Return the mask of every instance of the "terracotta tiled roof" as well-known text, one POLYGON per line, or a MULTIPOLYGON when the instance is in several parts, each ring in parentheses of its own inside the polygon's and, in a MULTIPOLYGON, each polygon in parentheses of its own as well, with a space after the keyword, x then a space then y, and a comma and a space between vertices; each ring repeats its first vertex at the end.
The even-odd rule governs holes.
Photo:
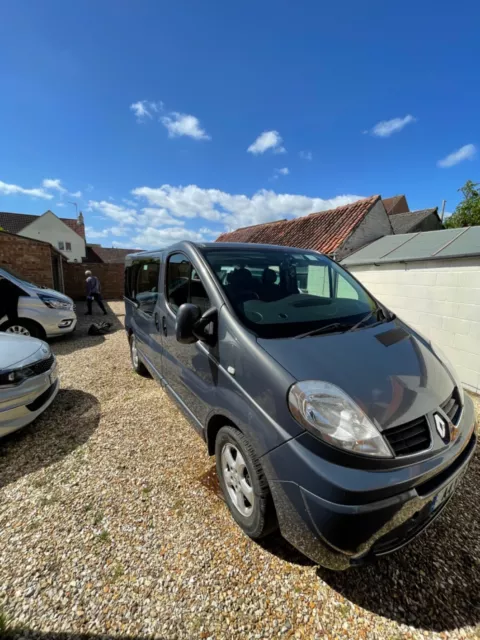
MULTIPOLYGON (((4 230, 14 234, 20 233, 23 229, 42 216, 18 213, 0 212, 0 225, 4 230)), ((77 233, 85 240, 85 236, 84 225, 79 224, 76 219, 68 218, 58 218, 63 222, 71 229, 77 233)))
POLYGON ((126 255, 140 251, 140 249, 109 248, 102 247, 97 245, 91 246, 87 245, 85 262, 106 263, 124 263, 126 255))
POLYGON ((411 212, 391 214, 389 217, 391 223, 395 234, 410 233, 426 218, 433 214, 437 214, 437 208, 430 208, 432 209, 419 210, 411 212))
POLYGON ((381 199, 378 195, 330 210, 312 214, 291 220, 284 220, 241 228, 232 232, 224 233, 217 238, 217 242, 242 242, 266 244, 274 244, 315 250, 328 254, 332 253, 338 249, 376 203, 381 199))

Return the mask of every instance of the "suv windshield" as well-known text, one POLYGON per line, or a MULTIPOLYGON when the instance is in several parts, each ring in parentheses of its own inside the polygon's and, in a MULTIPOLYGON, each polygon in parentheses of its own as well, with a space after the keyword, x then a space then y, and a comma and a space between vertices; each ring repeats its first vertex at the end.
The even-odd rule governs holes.
POLYGON ((202 252, 215 274, 241 321, 259 336, 266 338, 291 337, 311 331, 332 325, 331 331, 353 327, 365 317, 365 322, 360 326, 369 326, 379 321, 376 312, 378 306, 365 290, 343 269, 327 257, 311 252, 292 249, 274 248, 203 248, 202 252))

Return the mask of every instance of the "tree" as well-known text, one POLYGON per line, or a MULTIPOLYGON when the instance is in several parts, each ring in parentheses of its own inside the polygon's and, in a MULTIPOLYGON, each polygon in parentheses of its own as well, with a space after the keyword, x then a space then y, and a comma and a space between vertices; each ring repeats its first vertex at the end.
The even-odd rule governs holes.
POLYGON ((480 184, 475 182, 468 180, 460 190, 463 194, 464 198, 457 206, 454 213, 450 217, 445 220, 444 224, 446 228, 454 228, 480 225, 480 192, 477 188, 480 184))

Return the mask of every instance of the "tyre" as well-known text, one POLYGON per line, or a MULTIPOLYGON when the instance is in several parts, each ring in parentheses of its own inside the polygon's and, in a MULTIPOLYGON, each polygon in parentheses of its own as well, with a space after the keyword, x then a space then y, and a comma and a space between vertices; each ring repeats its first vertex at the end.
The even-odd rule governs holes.
POLYGON ((261 538, 276 530, 278 526, 272 498, 266 478, 259 460, 252 445, 242 433, 233 427, 225 426, 218 431, 215 447, 217 475, 227 504, 234 519, 248 536, 255 539, 261 538))
POLYGON ((42 326, 35 322, 24 318, 19 318, 16 320, 5 323, 0 327, 0 331, 17 335, 20 335, 37 338, 44 340, 46 339, 46 335, 42 326))
POLYGON ((141 360, 136 346, 136 339, 134 335, 135 334, 131 334, 129 339, 130 349, 130 353, 132 366, 135 372, 140 375, 144 377, 151 377, 147 369, 141 360))

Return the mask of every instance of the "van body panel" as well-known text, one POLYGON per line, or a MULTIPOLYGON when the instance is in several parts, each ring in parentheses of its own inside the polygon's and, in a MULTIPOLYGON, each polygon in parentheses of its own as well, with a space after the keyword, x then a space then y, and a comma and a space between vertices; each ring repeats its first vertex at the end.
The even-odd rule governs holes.
MULTIPOLYGON (((283 285, 291 299, 292 316, 299 325, 310 307, 335 303, 341 310, 364 303, 352 297, 356 285, 352 277, 339 285, 342 269, 335 264, 336 275, 324 277, 322 270, 309 272, 311 262, 317 261, 316 252, 260 245, 180 243, 164 250, 127 256, 126 267, 158 259, 161 263, 157 285, 151 290, 157 301, 146 315, 136 302, 126 297, 126 330, 135 334, 140 357, 155 378, 161 382, 200 435, 209 441, 209 426, 218 415, 234 425, 250 440, 268 481, 282 534, 308 557, 331 569, 344 569, 372 557, 396 550, 411 540, 438 516, 460 482, 476 447, 474 404, 460 392, 457 376, 428 341, 382 307, 384 316, 356 330, 362 323, 362 314, 349 326, 319 335, 277 337, 261 326, 255 331, 255 321, 263 315, 267 323, 287 317, 280 304, 264 306, 273 299, 250 296, 250 322, 244 321, 226 291, 233 286, 236 267, 232 262, 214 271, 203 251, 243 250, 251 257, 258 251, 291 251, 295 260, 302 252, 307 254, 296 285, 290 262, 286 267, 268 261, 264 270, 254 265, 249 276, 253 286, 261 286, 263 274, 269 272, 265 282, 271 292, 283 285), (393 453, 390 457, 374 457, 358 454, 333 445, 295 418, 289 405, 289 394, 296 382, 324 381, 347 394, 386 442, 394 429, 405 429, 414 423, 415 436, 394 436, 414 443, 420 430, 429 432, 430 446, 410 455, 393 453), (188 280, 188 297, 201 280, 209 305, 217 311, 212 333, 190 344, 176 341, 177 292, 188 280), (185 257, 171 263, 190 269, 187 279, 181 270, 172 271, 172 288, 167 292, 169 257, 179 253, 185 257), (438 414, 454 421, 451 441, 434 426, 438 414), (450 411, 456 405, 455 419, 450 411)), ((357 282, 364 298, 369 293, 357 282)), ((243 262, 237 270, 246 270, 243 262)))

